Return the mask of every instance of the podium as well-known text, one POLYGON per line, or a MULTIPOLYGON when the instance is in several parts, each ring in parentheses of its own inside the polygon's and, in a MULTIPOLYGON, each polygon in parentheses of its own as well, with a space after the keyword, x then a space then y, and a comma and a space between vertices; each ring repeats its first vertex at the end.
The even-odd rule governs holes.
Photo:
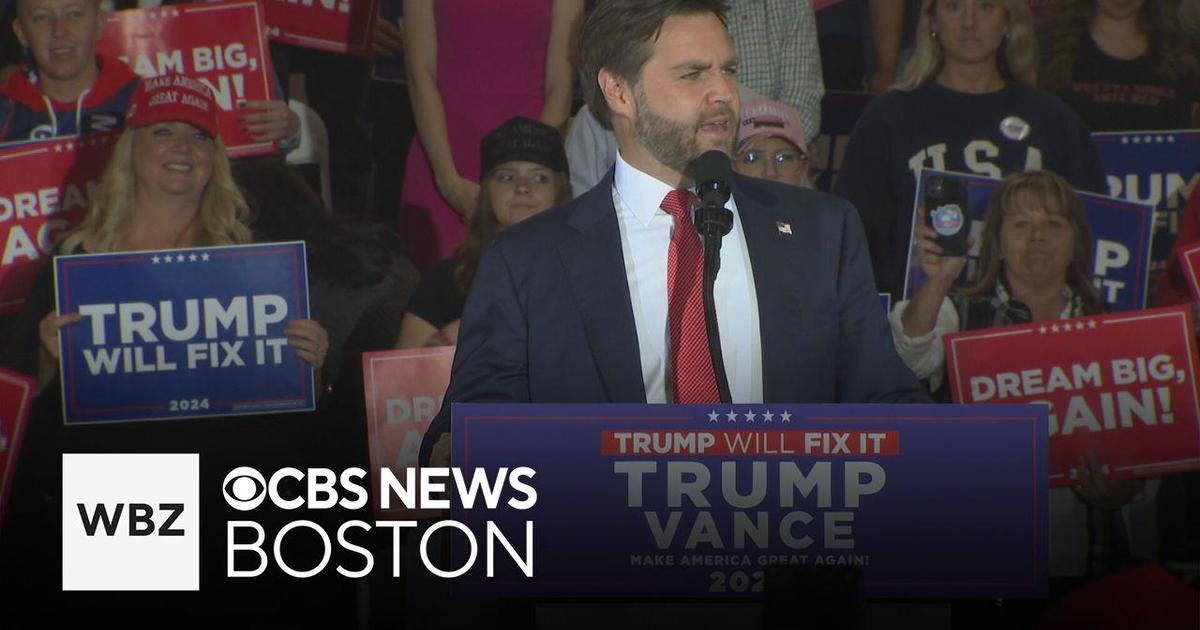
POLYGON ((889 599, 1040 598, 1046 595, 1047 537, 1047 428, 1045 407, 1030 405, 739 405, 691 406, 610 404, 547 405, 456 404, 453 408, 453 465, 468 477, 476 468, 491 472, 530 469, 524 480, 537 496, 506 484, 489 502, 484 487, 456 495, 450 516, 475 534, 474 546, 463 532, 447 532, 451 568, 462 568, 474 554, 473 566, 452 582, 454 593, 492 598, 659 598, 751 600, 769 596, 771 575, 851 575, 864 597, 889 599))

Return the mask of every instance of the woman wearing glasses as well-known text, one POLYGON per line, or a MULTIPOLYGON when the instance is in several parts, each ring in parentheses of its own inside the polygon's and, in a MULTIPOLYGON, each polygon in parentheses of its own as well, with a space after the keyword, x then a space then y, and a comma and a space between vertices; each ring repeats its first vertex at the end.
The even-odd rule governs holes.
POLYGON ((769 99, 757 99, 743 104, 737 151, 735 156, 734 169, 743 175, 762 178, 802 187, 808 186, 809 161, 805 143, 804 127, 797 111, 791 106, 769 99))

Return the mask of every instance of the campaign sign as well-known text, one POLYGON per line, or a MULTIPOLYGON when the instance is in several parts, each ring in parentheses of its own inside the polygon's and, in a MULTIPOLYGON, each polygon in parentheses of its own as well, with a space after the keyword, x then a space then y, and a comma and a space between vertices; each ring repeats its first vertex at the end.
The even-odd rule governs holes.
MULTIPOLYGON (((530 467, 537 500, 516 510, 503 496, 489 510, 476 490, 472 506, 460 489, 454 518, 481 533, 487 520, 521 551, 532 544, 532 578, 501 553, 492 578, 477 570, 459 578, 466 589, 505 597, 751 597, 762 592, 769 572, 804 568, 861 571, 861 583, 868 597, 1039 597, 1045 595, 1047 526, 1046 413, 1039 406, 863 405, 755 405, 687 406, 612 404, 564 405, 454 404, 453 413, 454 466, 468 470, 530 467)), ((450 539, 455 568, 469 550, 459 537, 450 539)))
POLYGON ((377 491, 381 486, 379 470, 384 467, 390 467, 399 479, 405 479, 405 469, 416 467, 422 441, 431 421, 440 409, 444 395, 449 383, 455 347, 443 347, 371 352, 363 353, 364 385, 368 428, 368 444, 372 475, 372 503, 378 517, 420 518, 435 514, 435 510, 413 510, 400 507, 383 510, 377 491))
POLYGON ((269 35, 272 41, 337 53, 364 56, 369 53, 374 24, 378 14, 379 0, 264 0, 269 35))
POLYGON ((304 243, 288 243, 69 256, 55 258, 55 276, 60 314, 79 313, 84 319, 60 330, 64 417, 67 424, 302 411, 315 409, 312 368, 289 347, 283 329, 290 320, 308 318, 309 308, 304 243))
POLYGON ((0 524, 2 526, 10 488, 16 467, 21 444, 23 439, 36 386, 34 379, 0 367, 0 524))
MULTIPOLYGON (((1114 311, 1129 311, 1144 308, 1148 281, 1147 268, 1149 261, 1154 210, 1152 206, 1084 192, 1077 192, 1092 233, 1092 269, 1093 281, 1102 301, 1114 311)), ((955 285, 960 288, 967 286, 976 278, 985 215, 992 193, 1001 180, 966 174, 925 169, 921 171, 915 199, 910 241, 910 253, 907 266, 904 299, 910 299, 924 283, 926 278, 917 261, 915 230, 919 215, 916 209, 924 206, 923 194, 926 179, 933 176, 956 177, 964 181, 967 193, 967 213, 971 221, 970 234, 975 241, 967 255, 967 262, 955 285)))
POLYGON ((1154 231, 1150 275, 1156 279, 1162 272, 1178 231, 1181 212, 1189 196, 1200 181, 1200 130, 1177 130, 1110 133, 1097 133, 1092 135, 1106 173, 1109 190, 1112 196, 1155 207, 1157 211, 1154 231))
POLYGON ((212 91, 219 108, 220 135, 231 157, 267 154, 275 151, 275 142, 256 142, 244 128, 240 118, 251 111, 242 108, 248 100, 273 100, 271 63, 266 43, 263 10, 255 0, 236 0, 172 5, 153 8, 110 12, 102 38, 96 44, 96 51, 123 59, 142 79, 151 79, 168 73, 183 74, 205 83, 212 91))
POLYGON ((19 312, 43 262, 43 256, 51 254, 56 239, 83 220, 95 197, 96 188, 115 140, 113 134, 90 134, 82 138, 65 138, 0 147, 0 247, 0 315, 19 312))
POLYGON ((1183 269, 1193 299, 1200 301, 1200 245, 1180 250, 1178 255, 1181 268, 1183 269))
POLYGON ((954 400, 963 403, 1043 403, 1049 406, 1050 482, 1053 487, 1077 483, 1076 458, 1094 452, 1113 478, 1152 476, 1174 471, 1200 469, 1200 410, 1197 393, 1197 357, 1190 305, 1136 312, 955 333, 944 338, 951 390, 954 400))

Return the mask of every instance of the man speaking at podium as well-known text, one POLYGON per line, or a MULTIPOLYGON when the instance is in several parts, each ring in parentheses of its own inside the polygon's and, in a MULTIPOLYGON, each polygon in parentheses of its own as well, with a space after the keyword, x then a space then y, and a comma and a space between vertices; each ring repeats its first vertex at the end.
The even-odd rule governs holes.
MULTIPOLYGON (((582 28, 580 62, 585 98, 599 122, 614 129, 620 152, 614 169, 597 186, 574 201, 513 226, 495 239, 484 255, 465 307, 449 390, 422 446, 421 461, 448 466, 450 403, 479 401, 719 404, 718 379, 709 350, 703 295, 703 245, 693 222, 693 160, 710 149, 730 154, 738 133, 737 61, 724 24, 724 3, 719 0, 601 0, 582 28)), ((728 184, 733 194, 724 205, 733 214, 732 228, 721 240, 715 298, 720 345, 731 402, 928 402, 912 373, 898 359, 878 300, 860 219, 848 202, 818 192, 730 174, 728 184)))

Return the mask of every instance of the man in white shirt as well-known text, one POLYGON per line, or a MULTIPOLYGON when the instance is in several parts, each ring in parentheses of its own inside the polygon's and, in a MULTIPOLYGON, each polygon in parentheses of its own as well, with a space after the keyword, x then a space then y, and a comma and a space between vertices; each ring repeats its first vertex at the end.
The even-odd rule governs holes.
MULTIPOLYGON (((698 240, 692 218, 690 162, 708 149, 731 153, 738 129, 737 63, 723 20, 723 4, 718 0, 608 0, 594 11, 581 31, 581 67, 596 82, 585 84, 585 95, 599 122, 613 128, 620 149, 615 168, 601 183, 575 201, 518 224, 498 236, 483 257, 465 311, 446 401, 718 403, 702 313, 697 314, 698 240)), ((734 175, 730 183, 734 229, 724 237, 716 293, 721 348, 733 402, 928 401, 912 373, 898 360, 875 292, 862 227, 854 209, 842 200, 818 192, 734 175)), ((448 460, 449 403, 444 405, 423 443, 422 460, 444 465, 448 460)))

